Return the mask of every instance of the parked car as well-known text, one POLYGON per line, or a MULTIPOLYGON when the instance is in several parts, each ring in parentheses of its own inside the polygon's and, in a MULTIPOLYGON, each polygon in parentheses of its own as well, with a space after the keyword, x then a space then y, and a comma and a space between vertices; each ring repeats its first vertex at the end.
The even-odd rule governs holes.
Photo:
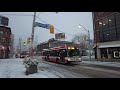
POLYGON ((20 54, 18 52, 15 56, 16 58, 20 58, 20 54))
POLYGON ((24 58, 29 54, 26 52, 22 52, 21 51, 20 58, 24 58))

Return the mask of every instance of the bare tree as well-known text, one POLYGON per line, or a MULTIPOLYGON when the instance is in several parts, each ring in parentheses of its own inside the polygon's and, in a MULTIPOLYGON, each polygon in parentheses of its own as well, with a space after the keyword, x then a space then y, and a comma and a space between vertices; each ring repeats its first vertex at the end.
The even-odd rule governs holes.
POLYGON ((88 48, 87 41, 87 35, 85 34, 77 34, 72 38, 72 42, 75 44, 79 44, 81 49, 87 49, 88 48))

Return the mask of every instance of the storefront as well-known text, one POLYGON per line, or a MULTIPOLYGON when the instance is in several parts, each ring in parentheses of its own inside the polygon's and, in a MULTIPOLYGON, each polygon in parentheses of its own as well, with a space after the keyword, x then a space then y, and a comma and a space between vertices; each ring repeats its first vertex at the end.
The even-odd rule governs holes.
POLYGON ((2 45, 0 45, 0 59, 4 59, 4 58, 8 57, 8 52, 7 47, 6 47, 2 45))
POLYGON ((101 58, 110 59, 120 59, 120 45, 118 44, 114 45, 103 45, 99 46, 100 52, 101 56, 100 54, 101 58))

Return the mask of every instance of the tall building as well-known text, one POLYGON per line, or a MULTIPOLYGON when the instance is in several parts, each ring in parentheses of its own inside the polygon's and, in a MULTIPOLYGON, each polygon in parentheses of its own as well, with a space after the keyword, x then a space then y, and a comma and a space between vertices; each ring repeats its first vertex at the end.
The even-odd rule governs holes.
POLYGON ((11 39, 10 38, 11 32, 11 28, 2 26, 0 26, 0 58, 8 58, 9 57, 10 47, 10 43, 11 39))
POLYGON ((93 17, 93 21, 94 35, 94 39, 95 53, 95 57, 98 59, 104 58, 109 59, 120 59, 120 12, 94 12, 92 13, 93 17))
POLYGON ((10 47, 11 37, 10 39, 11 35, 11 29, 12 28, 8 27, 9 19, 7 17, 1 16, 0 17, 0 58, 8 58, 9 57, 10 47))

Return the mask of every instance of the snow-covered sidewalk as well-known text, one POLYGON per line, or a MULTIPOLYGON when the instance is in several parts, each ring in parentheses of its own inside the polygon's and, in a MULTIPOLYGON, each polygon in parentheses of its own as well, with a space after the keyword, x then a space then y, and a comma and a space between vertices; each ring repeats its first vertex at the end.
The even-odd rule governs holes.
POLYGON ((120 63, 118 62, 107 62, 95 61, 83 61, 80 63, 92 64, 97 65, 106 66, 113 67, 120 68, 120 63))
POLYGON ((16 59, 12 58, 14 59, 0 59, 0 78, 61 78, 56 75, 52 73, 45 70, 38 70, 38 73, 28 75, 27 77, 24 73, 26 69, 24 65, 23 64, 23 59, 18 59, 20 58, 16 59))

